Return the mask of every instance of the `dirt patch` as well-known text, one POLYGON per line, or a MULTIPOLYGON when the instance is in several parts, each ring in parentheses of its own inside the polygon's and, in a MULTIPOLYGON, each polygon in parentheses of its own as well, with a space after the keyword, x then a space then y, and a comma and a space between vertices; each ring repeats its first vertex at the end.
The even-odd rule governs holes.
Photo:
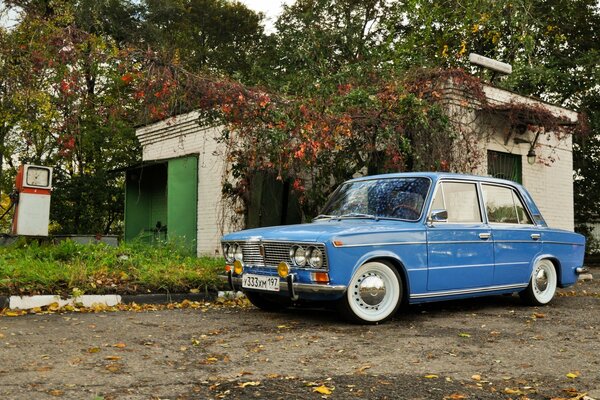
POLYGON ((561 291, 554 301, 547 307, 524 307, 516 296, 502 296, 414 306, 401 310, 389 323, 373 326, 351 325, 343 322, 335 312, 321 309, 302 309, 279 313, 266 313, 251 307, 220 307, 115 313, 34 315, 0 319, 0 398, 44 398, 158 399, 278 398, 387 399, 407 398, 416 399, 535 399, 572 398, 600 387, 600 279, 561 291))

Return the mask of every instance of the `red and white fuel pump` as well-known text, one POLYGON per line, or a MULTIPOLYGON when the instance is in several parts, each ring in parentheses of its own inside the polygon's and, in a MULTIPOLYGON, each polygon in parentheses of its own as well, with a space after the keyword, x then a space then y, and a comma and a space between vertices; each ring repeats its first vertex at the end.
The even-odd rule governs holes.
POLYGON ((13 218, 12 233, 16 235, 31 236, 48 236, 48 232, 52 178, 52 168, 43 166, 31 165, 26 164, 20 166, 16 178, 16 189, 18 196, 16 207, 13 218))

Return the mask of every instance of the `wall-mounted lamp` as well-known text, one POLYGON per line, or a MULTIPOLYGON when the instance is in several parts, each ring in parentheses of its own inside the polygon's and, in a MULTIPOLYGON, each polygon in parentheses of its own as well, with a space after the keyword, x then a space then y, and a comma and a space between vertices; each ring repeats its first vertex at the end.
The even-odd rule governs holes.
POLYGON ((527 154, 527 160, 528 164, 532 165, 535 164, 536 158, 536 154, 534 149, 532 145, 527 154))
POLYGON ((542 129, 538 128, 534 140, 531 142, 531 146, 527 154, 527 160, 528 164, 532 165, 536 163, 536 158, 535 147, 541 131, 542 129))

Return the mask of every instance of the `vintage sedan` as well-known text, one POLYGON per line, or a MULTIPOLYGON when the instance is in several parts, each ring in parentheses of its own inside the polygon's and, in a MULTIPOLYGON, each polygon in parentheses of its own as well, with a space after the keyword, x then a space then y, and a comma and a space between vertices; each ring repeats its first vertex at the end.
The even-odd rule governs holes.
POLYGON ((244 230, 222 237, 223 252, 227 262, 226 272, 229 285, 235 290, 242 290, 253 304, 265 310, 283 309, 300 301, 331 300, 349 320, 361 323, 378 323, 390 318, 403 303, 416 303, 490 295, 519 293, 525 302, 532 305, 543 305, 551 302, 557 288, 573 285, 585 270, 583 266, 585 237, 572 232, 548 227, 532 198, 522 186, 510 181, 484 177, 443 173, 400 173, 364 177, 344 182, 331 196, 320 215, 311 223, 244 230))

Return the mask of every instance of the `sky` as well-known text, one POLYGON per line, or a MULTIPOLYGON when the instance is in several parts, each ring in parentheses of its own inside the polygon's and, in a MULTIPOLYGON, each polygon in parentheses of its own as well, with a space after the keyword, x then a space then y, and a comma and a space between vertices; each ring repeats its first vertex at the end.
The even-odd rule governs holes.
POLYGON ((294 0, 238 0, 249 8, 253 10, 258 12, 262 12, 265 16, 265 28, 267 33, 270 33, 274 30, 273 25, 277 16, 281 13, 283 4, 290 4, 294 3, 294 0))

